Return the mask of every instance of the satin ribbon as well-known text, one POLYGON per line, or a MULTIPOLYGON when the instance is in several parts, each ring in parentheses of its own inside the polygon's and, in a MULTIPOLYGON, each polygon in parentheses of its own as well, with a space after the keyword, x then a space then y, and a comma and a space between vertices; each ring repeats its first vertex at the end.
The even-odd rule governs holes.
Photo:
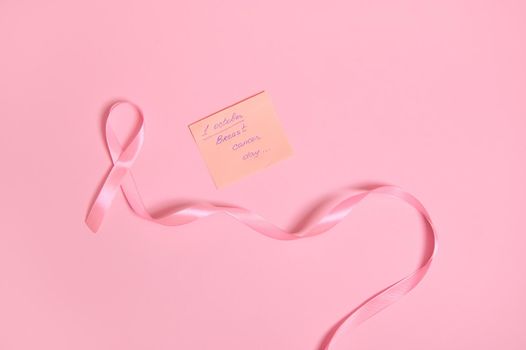
POLYGON ((422 279, 428 270, 436 253, 438 247, 436 233, 429 215, 423 205, 412 195, 395 186, 380 186, 352 195, 348 195, 329 210, 316 222, 298 231, 293 232, 281 229, 254 212, 236 205, 218 205, 208 202, 202 202, 190 204, 183 208, 173 210, 161 216, 155 217, 150 214, 144 205, 130 170, 140 151, 144 140, 144 117, 139 107, 129 101, 118 101, 110 107, 106 121, 106 140, 113 164, 86 218, 86 223, 93 232, 97 232, 120 186, 127 201, 134 213, 143 219, 163 225, 174 226, 186 224, 196 220, 220 213, 226 214, 265 236, 280 240, 292 240, 310 237, 324 233, 346 218, 353 208, 369 196, 378 194, 391 196, 399 199, 413 207, 424 220, 426 233, 429 237, 429 246, 420 266, 408 275, 373 295, 339 321, 324 339, 321 350, 333 349, 335 341, 342 333, 347 332, 398 300, 416 286, 422 279), (112 110, 126 103, 133 107, 137 115, 137 130, 128 144, 123 148, 112 127, 112 110))

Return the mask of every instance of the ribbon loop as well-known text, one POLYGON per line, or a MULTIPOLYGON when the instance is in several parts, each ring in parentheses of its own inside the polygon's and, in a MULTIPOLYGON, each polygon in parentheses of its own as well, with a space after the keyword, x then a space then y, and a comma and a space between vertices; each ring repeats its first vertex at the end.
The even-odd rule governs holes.
POLYGON ((153 217, 145 207, 130 169, 137 157, 142 147, 144 139, 144 117, 139 107, 129 101, 118 101, 110 107, 106 122, 106 141, 113 164, 86 218, 86 223, 93 232, 97 232, 117 192, 119 186, 134 213, 143 219, 164 225, 173 226, 183 225, 202 218, 221 213, 229 215, 241 223, 262 234, 271 238, 281 240, 293 240, 315 236, 326 232, 347 217, 355 206, 371 195, 387 195, 401 200, 414 208, 426 223, 426 231, 431 249, 428 249, 422 263, 416 270, 372 296, 348 314, 336 324, 326 337, 322 346, 323 350, 332 349, 336 339, 340 334, 353 328, 395 302, 412 289, 420 282, 430 267, 438 247, 436 233, 429 214, 417 198, 395 186, 382 185, 353 195, 346 194, 345 198, 331 208, 316 222, 297 231, 288 231, 278 227, 254 212, 236 205, 218 205, 208 202, 193 203, 179 209, 174 209, 159 217, 153 217), (133 107, 138 116, 137 129, 130 142, 123 148, 111 125, 111 112, 123 103, 133 107))
POLYGON ((132 103, 127 101, 118 101, 111 106, 106 117, 105 133, 107 146, 113 163, 113 165, 102 186, 90 210, 86 219, 87 226, 94 232, 97 232, 105 216, 118 189, 121 185, 128 174, 132 165, 139 153, 144 140, 144 120, 142 112, 139 107, 132 103), (112 112, 118 107, 124 105, 130 105, 135 111, 138 118, 138 127, 127 146, 123 149, 111 125, 112 118, 112 112))

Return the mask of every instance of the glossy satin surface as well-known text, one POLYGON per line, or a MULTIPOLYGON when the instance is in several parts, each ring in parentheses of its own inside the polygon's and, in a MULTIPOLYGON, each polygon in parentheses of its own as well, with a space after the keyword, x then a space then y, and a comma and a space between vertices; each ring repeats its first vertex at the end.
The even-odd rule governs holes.
POLYGON ((358 194, 352 195, 341 194, 342 199, 322 215, 314 223, 295 232, 289 232, 278 227, 251 210, 235 205, 217 205, 211 202, 192 203, 176 209, 165 208, 161 216, 152 216, 145 207, 132 175, 131 168, 141 150, 144 139, 144 117, 139 107, 129 101, 118 101, 111 106, 106 121, 106 141, 113 165, 89 212, 86 222, 93 232, 97 232, 109 210, 116 193, 120 187, 135 215, 151 222, 171 226, 178 226, 219 213, 227 214, 260 234, 279 240, 293 240, 315 236, 326 232, 348 216, 355 205, 371 194, 384 194, 403 200, 417 211, 425 222, 425 231, 429 236, 422 264, 414 271, 405 277, 374 294, 348 314, 332 328, 322 345, 323 350, 334 349, 334 340, 339 333, 350 330, 396 301, 416 286, 424 276, 430 266, 437 249, 436 234, 428 213, 421 203, 412 195, 394 186, 378 186, 358 194), (135 110, 137 118, 135 129, 136 133, 131 135, 129 143, 124 145, 118 139, 112 124, 112 111, 123 104, 128 104, 135 110))

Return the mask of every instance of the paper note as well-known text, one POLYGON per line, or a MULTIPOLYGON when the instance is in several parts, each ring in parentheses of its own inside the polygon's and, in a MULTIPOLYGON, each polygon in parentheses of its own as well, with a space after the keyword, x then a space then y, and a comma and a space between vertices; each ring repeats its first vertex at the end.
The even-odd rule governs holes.
POLYGON ((189 125, 190 130, 206 163, 215 184, 218 188, 225 186, 291 155, 292 151, 291 147, 280 124, 267 93, 263 91, 221 110, 189 125))

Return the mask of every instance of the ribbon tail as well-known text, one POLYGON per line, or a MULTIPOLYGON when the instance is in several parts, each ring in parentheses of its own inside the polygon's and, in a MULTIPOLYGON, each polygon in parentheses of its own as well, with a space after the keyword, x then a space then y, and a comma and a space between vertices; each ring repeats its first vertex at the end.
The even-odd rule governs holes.
POLYGON ((122 180, 127 173, 128 169, 115 164, 111 169, 102 187, 90 209, 85 221, 92 232, 96 233, 100 227, 106 214, 110 207, 122 180))

